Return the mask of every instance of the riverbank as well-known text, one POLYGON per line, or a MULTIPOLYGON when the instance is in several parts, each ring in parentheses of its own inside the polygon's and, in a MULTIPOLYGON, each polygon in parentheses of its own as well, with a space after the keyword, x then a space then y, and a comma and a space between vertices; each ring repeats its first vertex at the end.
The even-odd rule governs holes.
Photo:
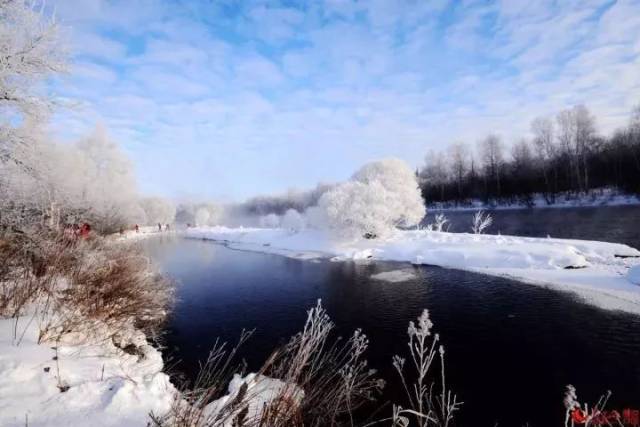
POLYGON ((134 328, 118 331, 117 338, 113 339, 113 331, 105 331, 104 337, 92 337, 82 334, 67 334, 59 341, 38 343, 40 319, 34 311, 15 318, 0 319, 0 425, 8 427, 41 426, 69 426, 122 427, 147 425, 150 412, 163 414, 169 411, 176 395, 176 391, 164 369, 161 351, 148 344, 144 334, 134 328))
POLYGON ((471 271, 484 274, 510 278, 523 282, 573 292, 589 303, 605 309, 618 310, 640 314, 640 287, 632 283, 626 276, 631 266, 640 264, 640 251, 623 244, 576 240, 487 235, 425 231, 396 231, 386 239, 362 239, 346 242, 332 239, 327 233, 315 230, 295 232, 279 229, 268 229, 212 227, 188 229, 185 233, 185 237, 217 241, 233 248, 277 254, 300 259, 327 258, 358 261, 375 260, 398 261, 471 271))
POLYGON ((428 211, 476 211, 481 209, 492 210, 509 210, 543 208, 567 208, 590 207, 613 206, 640 206, 640 198, 636 195, 621 193, 612 189, 604 188, 605 189, 594 190, 587 194, 580 194, 560 193, 555 195, 552 203, 545 199, 544 195, 537 193, 533 195, 528 203, 520 200, 512 201, 500 200, 487 203, 477 199, 467 201, 459 203, 453 202, 446 202, 432 203, 427 205, 428 211))
POLYGON ((118 244, 97 236, 74 240, 56 234, 38 233, 4 235, 0 243, 0 260, 3 265, 0 290, 0 426, 40 426, 83 425, 118 427, 148 424, 150 412, 165 414, 176 399, 176 390, 166 373, 160 350, 149 343, 147 339, 158 333, 171 305, 172 291, 170 283, 155 271, 146 256, 131 246, 118 244))

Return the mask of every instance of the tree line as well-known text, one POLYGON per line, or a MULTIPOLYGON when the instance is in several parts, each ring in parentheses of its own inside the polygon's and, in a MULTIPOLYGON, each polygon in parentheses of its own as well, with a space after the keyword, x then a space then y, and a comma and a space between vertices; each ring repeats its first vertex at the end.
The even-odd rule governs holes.
POLYGON ((504 142, 497 134, 490 134, 478 142, 475 152, 466 144, 461 142, 452 143, 445 152, 431 151, 426 157, 424 166, 417 171, 423 196, 428 203, 441 202, 457 204, 466 203, 473 199, 479 199, 486 203, 515 202, 532 205, 534 193, 541 194, 547 204, 553 204, 560 193, 575 195, 584 194, 596 188, 611 187, 626 193, 640 194, 640 105, 633 110, 628 124, 608 137, 600 136, 597 130, 595 117, 583 104, 560 112, 554 117, 538 117, 531 122, 532 138, 516 141, 508 151, 504 142))

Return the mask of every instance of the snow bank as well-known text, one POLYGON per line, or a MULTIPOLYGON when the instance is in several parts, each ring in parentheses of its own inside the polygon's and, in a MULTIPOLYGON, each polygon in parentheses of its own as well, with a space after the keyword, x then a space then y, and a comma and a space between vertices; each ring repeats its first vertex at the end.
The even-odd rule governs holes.
POLYGON ((305 230, 297 233, 279 229, 266 229, 213 227, 189 229, 185 233, 186 237, 219 241, 235 248, 273 253, 301 259, 328 257, 337 260, 356 260, 369 259, 401 261, 473 271, 576 292, 589 302, 604 308, 640 313, 640 287, 634 285, 625 277, 630 267, 640 263, 640 251, 622 244, 576 240, 487 235, 479 235, 430 231, 403 231, 397 230, 385 239, 359 239, 346 242, 332 239, 329 234, 316 230, 305 230))
POLYGON ((14 336, 15 319, 0 319, 0 425, 6 427, 69 426, 118 427, 147 425, 149 412, 164 414, 170 407, 176 392, 167 375, 162 373, 163 363, 160 352, 149 345, 141 332, 123 331, 117 341, 122 348, 117 347, 111 339, 107 341, 86 343, 86 338, 70 335, 58 344, 49 342, 38 345, 38 319, 31 316, 24 316, 18 319, 16 340, 14 336))

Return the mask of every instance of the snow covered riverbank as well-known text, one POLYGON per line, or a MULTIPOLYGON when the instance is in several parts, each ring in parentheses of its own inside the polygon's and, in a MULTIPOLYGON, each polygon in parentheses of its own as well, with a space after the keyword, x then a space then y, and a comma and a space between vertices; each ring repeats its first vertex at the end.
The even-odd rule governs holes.
POLYGON ((25 315, 17 319, 9 318, 0 319, 0 425, 5 427, 64 426, 122 427, 147 425, 150 412, 163 414, 169 410, 175 397, 176 390, 163 370, 163 362, 160 351, 148 344, 144 335, 137 330, 122 331, 117 342, 111 338, 99 341, 75 334, 66 334, 61 342, 46 342, 38 344, 39 320, 37 316, 25 315))
POLYGON ((520 281, 575 292, 590 303, 606 309, 620 310, 640 314, 640 286, 634 284, 626 277, 631 266, 640 264, 640 251, 622 244, 588 241, 545 238, 535 238, 426 231, 395 231, 386 239, 362 239, 346 242, 333 239, 326 233, 314 229, 295 232, 279 229, 209 227, 188 229, 185 233, 185 237, 211 240, 225 243, 234 248, 271 253, 302 259, 325 257, 337 260, 379 260, 400 261, 472 271, 495 276, 508 277, 520 281))

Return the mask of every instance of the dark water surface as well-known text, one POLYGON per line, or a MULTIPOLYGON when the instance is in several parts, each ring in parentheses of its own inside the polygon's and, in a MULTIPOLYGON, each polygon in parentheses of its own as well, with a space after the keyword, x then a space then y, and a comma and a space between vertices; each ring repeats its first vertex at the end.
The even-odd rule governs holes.
MULTIPOLYGON (((415 267, 400 263, 380 262, 365 264, 349 262, 309 261, 294 260, 275 255, 236 251, 205 241, 157 238, 143 244, 168 274, 179 280, 177 306, 168 328, 167 353, 178 362, 175 369, 191 378, 217 337, 234 342, 243 328, 257 330, 241 354, 255 370, 274 348, 300 329, 306 317, 305 311, 321 298, 340 335, 350 335, 355 328, 362 328, 370 338, 369 361, 389 382, 383 400, 401 401, 402 397, 390 363, 393 354, 406 355, 406 325, 427 308, 446 348, 447 380, 464 404, 457 418, 457 425, 468 426, 543 426, 564 425, 562 398, 565 384, 575 384, 581 399, 593 402, 608 389, 613 391, 610 408, 640 407, 640 317, 597 309, 577 302, 571 295, 504 279, 433 267, 415 267), (373 273, 410 268, 416 275, 415 279, 400 284, 371 280, 373 273)), ((496 214, 496 224, 503 233, 585 238, 626 242, 638 247, 639 226, 627 217, 639 214, 626 208, 614 208, 607 221, 597 212, 569 210, 544 210, 544 223, 548 229, 529 216, 530 211, 502 211, 496 214), (603 233, 603 224, 609 224, 610 233, 603 233)))
MULTIPOLYGON (((487 230, 487 234, 497 234, 540 237, 570 238, 623 243, 640 249, 640 206, 619 206, 615 207, 575 208, 544 208, 488 211, 493 217, 493 225, 487 230)), ((450 231, 457 232, 470 232, 471 223, 474 211, 441 212, 450 220, 450 231)), ((429 211, 425 223, 432 222, 434 215, 439 212, 429 211)))

